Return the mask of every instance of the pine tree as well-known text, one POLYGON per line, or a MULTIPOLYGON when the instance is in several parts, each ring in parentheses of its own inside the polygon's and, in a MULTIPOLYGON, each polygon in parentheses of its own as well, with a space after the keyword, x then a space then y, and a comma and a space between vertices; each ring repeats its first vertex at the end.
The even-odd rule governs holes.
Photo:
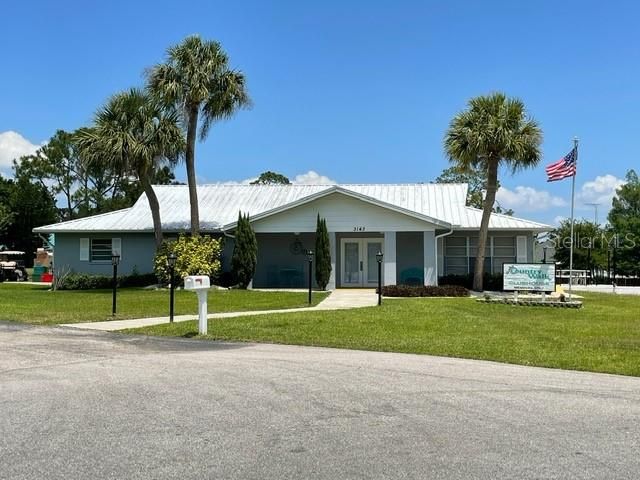
POLYGON ((323 290, 325 290, 329 280, 332 269, 331 264, 331 258, 329 237, 326 223, 326 219, 321 219, 318 213, 317 222, 315 252, 316 265, 315 266, 315 277, 317 285, 323 290))
POLYGON ((257 242, 255 234, 250 224, 248 214, 244 216, 240 211, 236 230, 234 247, 231 261, 233 273, 240 288, 246 289, 251 281, 255 273, 257 261, 257 242))

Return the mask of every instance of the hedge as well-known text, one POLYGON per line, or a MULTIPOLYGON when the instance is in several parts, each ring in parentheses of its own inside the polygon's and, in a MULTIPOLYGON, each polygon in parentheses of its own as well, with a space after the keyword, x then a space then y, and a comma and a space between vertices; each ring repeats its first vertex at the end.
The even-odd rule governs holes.
POLYGON ((382 292, 384 297, 465 297, 469 296, 469 290, 464 287, 456 285, 429 286, 421 285, 415 286, 407 285, 391 285, 383 287, 382 292))
MULTIPOLYGON (((456 285, 471 289, 473 285, 473 277, 472 273, 467 275, 448 275, 439 277, 438 283, 444 285, 456 285)), ((503 291, 503 274, 493 274, 485 273, 483 279, 483 290, 494 291, 503 291)))
MULTIPOLYGON (((103 289, 112 288, 112 277, 103 275, 94 275, 78 273, 70 273, 60 278, 56 283, 56 290, 80 290, 103 289)), ((143 287, 159 283, 154 273, 148 274, 135 274, 117 277, 117 283, 118 287, 143 287)))

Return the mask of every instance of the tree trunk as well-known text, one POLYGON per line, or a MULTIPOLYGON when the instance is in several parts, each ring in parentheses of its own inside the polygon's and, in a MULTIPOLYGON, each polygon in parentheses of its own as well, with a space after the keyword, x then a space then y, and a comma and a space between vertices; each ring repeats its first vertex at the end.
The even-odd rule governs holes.
POLYGON ((191 235, 198 235, 199 231, 199 213, 195 167, 195 149, 198 118, 198 106, 190 108, 188 113, 187 140, 185 158, 190 204, 190 211, 191 235))
POLYGON ((68 220, 72 220, 73 218, 73 207, 72 205, 70 192, 65 191, 65 194, 67 202, 68 220))
POLYGON ((148 176, 139 178, 143 185, 143 188, 148 200, 152 216, 156 249, 157 250, 159 249, 163 241, 162 227, 159 202, 148 176))
POLYGON ((473 282, 473 291, 483 291, 483 285, 485 251, 487 242, 489 222, 495 200, 497 188, 498 159, 489 158, 487 172, 487 190, 483 208, 483 212, 479 234, 473 282))

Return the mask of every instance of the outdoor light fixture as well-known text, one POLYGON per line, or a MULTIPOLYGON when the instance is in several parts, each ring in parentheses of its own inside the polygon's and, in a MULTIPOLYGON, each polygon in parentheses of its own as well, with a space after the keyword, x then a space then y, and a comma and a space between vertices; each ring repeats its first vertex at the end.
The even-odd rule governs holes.
POLYGON ((309 268, 308 275, 308 302, 310 306, 312 302, 312 268, 314 253, 312 250, 308 250, 307 253, 308 264, 309 268))
POLYGON ((120 261, 120 254, 116 252, 112 252, 111 260, 113 268, 112 291, 112 316, 115 316, 117 303, 116 297, 117 287, 117 271, 118 265, 120 261))
POLYGON ((376 259, 378 264, 378 305, 380 306, 382 303, 382 271, 383 253, 379 250, 376 255, 376 259))
POLYGON ((170 293, 170 323, 173 323, 174 315, 174 293, 175 285, 174 278, 175 266, 177 258, 175 253, 171 252, 167 257, 167 262, 169 269, 170 293))

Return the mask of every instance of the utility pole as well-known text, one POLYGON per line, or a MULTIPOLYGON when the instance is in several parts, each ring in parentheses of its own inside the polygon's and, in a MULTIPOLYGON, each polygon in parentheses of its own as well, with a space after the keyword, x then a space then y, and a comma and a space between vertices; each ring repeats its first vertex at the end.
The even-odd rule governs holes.
POLYGON ((598 208, 600 204, 601 203, 585 203, 585 205, 594 207, 594 222, 597 227, 598 225, 598 208))

